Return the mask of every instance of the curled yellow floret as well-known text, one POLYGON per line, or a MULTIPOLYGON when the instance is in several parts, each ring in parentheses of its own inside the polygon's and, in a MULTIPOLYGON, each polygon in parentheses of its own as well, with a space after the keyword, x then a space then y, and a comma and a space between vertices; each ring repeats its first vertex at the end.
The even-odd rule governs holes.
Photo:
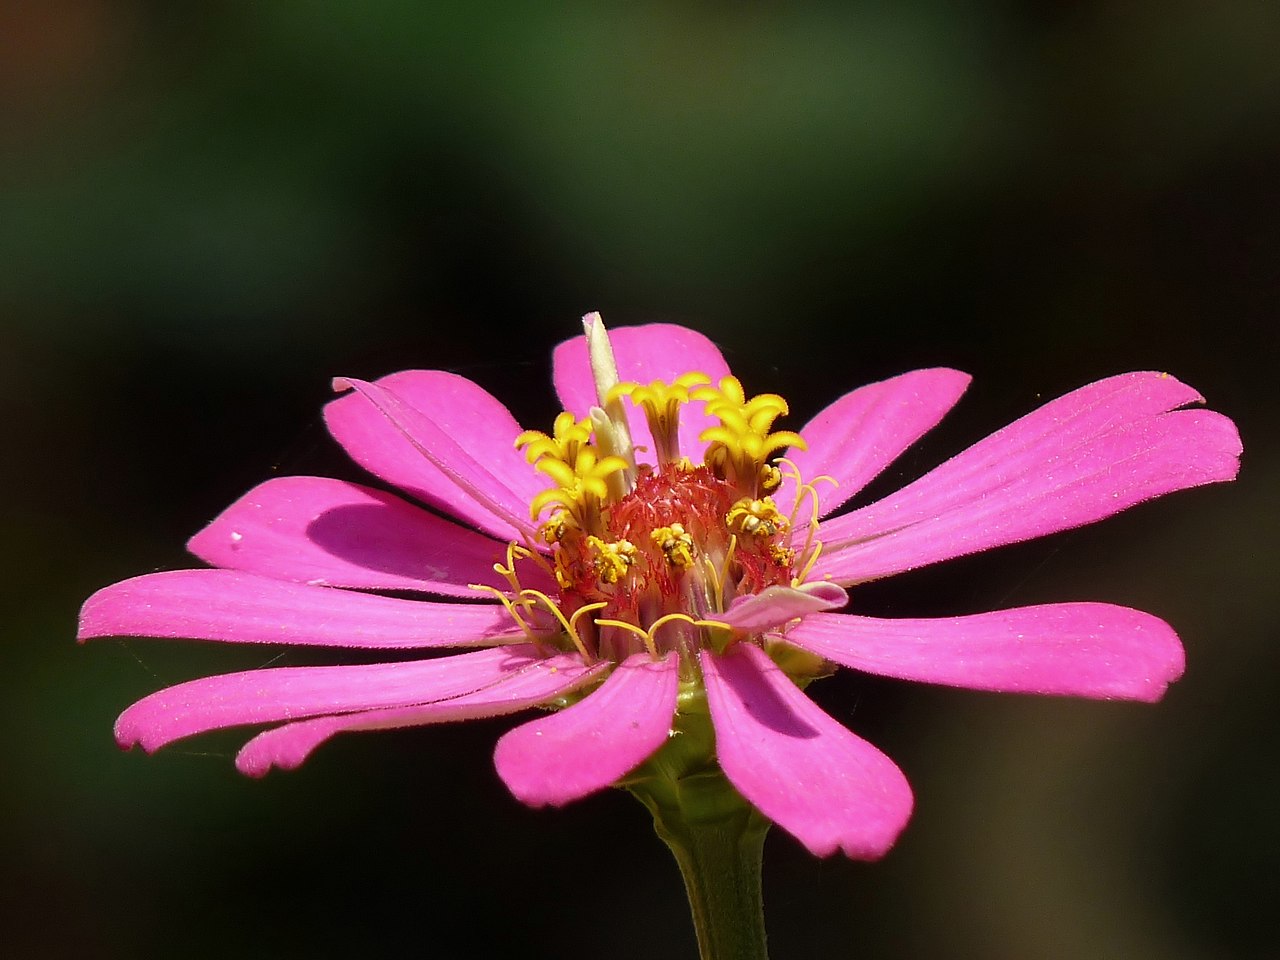
POLYGON ((592 432, 592 423, 589 417, 579 421, 568 411, 559 414, 554 422, 552 436, 537 430, 525 430, 515 439, 515 448, 524 450, 528 462, 535 464, 547 457, 566 463, 575 463, 580 450, 590 444, 592 432))
POLYGON ((600 505, 607 500, 609 492, 609 477, 628 468, 626 461, 616 456, 599 457, 595 449, 588 446, 578 450, 575 461, 571 464, 550 456, 544 457, 537 462, 536 468, 550 477, 557 484, 534 497, 530 506, 531 516, 536 519, 548 506, 557 505, 568 512, 579 527, 585 530, 597 528, 600 505))
POLYGON ((616 476, 630 467, 624 459, 615 455, 601 456, 596 446, 591 443, 593 421, 589 418, 579 421, 570 413, 564 412, 557 416, 551 435, 532 430, 521 433, 515 441, 516 449, 523 449, 529 462, 556 484, 534 497, 530 506, 531 515, 535 520, 550 506, 556 507, 555 515, 542 528, 542 536, 549 543, 561 540, 569 521, 583 529, 594 529, 601 503, 609 499, 616 476))
POLYGON ((717 386, 701 386, 690 392, 691 397, 706 401, 706 411, 721 423, 702 432, 699 438, 709 443, 705 462, 720 474, 746 488, 766 492, 777 487, 778 475, 766 469, 768 458, 786 447, 807 448, 799 434, 789 431, 771 432, 774 420, 790 412, 786 401, 776 394, 763 394, 747 399, 740 382, 732 376, 721 379, 717 386))
POLYGON ((635 405, 643 409, 655 444, 655 455, 658 465, 677 462, 680 458, 678 439, 679 409, 691 399, 691 388, 710 383, 710 376, 696 371, 683 374, 670 383, 656 380, 646 385, 633 382, 621 382, 610 390, 606 399, 611 402, 625 396, 635 405))

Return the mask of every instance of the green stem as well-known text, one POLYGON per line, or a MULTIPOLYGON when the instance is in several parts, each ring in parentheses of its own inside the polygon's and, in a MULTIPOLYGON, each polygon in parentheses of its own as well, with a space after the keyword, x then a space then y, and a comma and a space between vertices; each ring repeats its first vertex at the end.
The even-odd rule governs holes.
POLYGON ((763 844, 770 823, 743 799, 718 770, 671 781, 648 782, 630 787, 653 815, 656 832, 671 849, 683 874, 702 960, 767 960, 761 881, 763 844))

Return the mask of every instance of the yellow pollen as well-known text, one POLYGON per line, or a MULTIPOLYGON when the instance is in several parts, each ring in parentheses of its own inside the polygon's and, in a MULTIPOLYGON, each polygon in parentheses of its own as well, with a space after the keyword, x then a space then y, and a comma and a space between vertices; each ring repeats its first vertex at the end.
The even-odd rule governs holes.
POLYGON ((764 494, 773 494, 781 485, 783 477, 780 470, 771 463, 762 464, 758 484, 759 491, 764 494))
POLYGON ((774 561, 780 565, 786 567, 790 567, 795 558, 795 551, 790 548, 781 546, 780 544, 772 544, 769 548, 769 552, 774 561))
POLYGON ((596 576, 602 582, 612 584, 616 583, 632 568, 636 558, 636 547, 629 541, 624 539, 614 542, 607 542, 593 535, 587 538, 588 546, 592 550, 596 576))
POLYGON ((539 529, 539 535, 548 546, 561 542, 564 538, 570 526, 569 517, 562 511, 557 513, 541 525, 539 529))
POLYGON ((725 517, 725 522, 728 528, 736 533, 765 538, 772 537, 787 529, 788 521, 778 510, 771 497, 760 499, 742 499, 733 506, 725 517))
POLYGON ((674 523, 669 526, 656 529, 651 534, 651 538, 663 553, 668 563, 679 570, 687 570, 694 565, 693 549, 694 543, 693 538, 685 529, 682 523, 674 523))

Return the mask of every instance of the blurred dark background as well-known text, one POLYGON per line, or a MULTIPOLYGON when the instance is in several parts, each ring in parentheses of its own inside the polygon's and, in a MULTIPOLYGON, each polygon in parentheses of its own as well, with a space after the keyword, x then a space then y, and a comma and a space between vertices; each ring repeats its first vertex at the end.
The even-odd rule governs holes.
POLYGON ((917 789, 918 814, 899 845, 880 865, 815 860, 779 831, 767 846, 766 894, 773 957, 1208 958, 1276 956, 1277 762, 1277 360, 1273 329, 1280 301, 1280 15, 1268 2, 1066 3, 677 4, 165 3, 53 0, 4 6, 0 31, 0 365, 4 384, 3 709, 8 753, 0 791, 5 955, 19 957, 692 957, 695 952, 675 867, 629 796, 604 794, 559 812, 529 812, 504 793, 489 758, 506 721, 339 739, 298 772, 248 782, 230 765, 239 737, 207 738, 147 758, 114 748, 110 723, 131 700, 176 679, 265 663, 278 653, 139 641, 72 644, 77 606, 93 589, 133 574, 187 565, 183 541, 251 485, 275 473, 353 474, 318 419, 331 376, 436 366, 469 375, 505 399, 528 426, 550 423, 549 352, 593 308, 614 325, 660 320, 694 325, 718 341, 751 390, 784 392, 799 423, 840 391, 921 365, 952 364, 977 376, 963 405, 875 489, 884 492, 1057 393, 1126 368, 1168 369, 1239 422, 1247 451, 1239 483, 1172 496, 1094 527, 863 587, 857 608, 880 615, 946 615, 1025 603, 1091 598, 1138 606, 1172 621, 1188 646, 1189 673, 1158 707, 988 695, 839 676, 814 688, 824 707, 896 758, 917 789))

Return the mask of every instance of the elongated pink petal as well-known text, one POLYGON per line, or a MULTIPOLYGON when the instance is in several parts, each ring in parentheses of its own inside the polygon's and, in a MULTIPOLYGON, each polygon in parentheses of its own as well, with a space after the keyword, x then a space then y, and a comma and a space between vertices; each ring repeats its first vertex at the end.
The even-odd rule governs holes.
POLYGON ((788 632, 785 640, 837 663, 884 676, 984 690, 1156 701, 1184 671, 1184 651, 1173 629, 1159 618, 1133 609, 1102 603, 1066 603, 1018 608, 955 618, 887 620, 823 612, 809 617, 788 632))
POLYGON ((322 743, 340 732, 400 728, 505 715, 545 703, 574 690, 598 676, 607 665, 602 662, 589 667, 578 660, 562 657, 537 662, 488 688, 442 701, 414 706, 372 710, 300 721, 266 731, 251 739, 237 755, 236 766, 242 773, 257 777, 265 775, 273 766, 286 770, 296 768, 322 743))
POLYGON ((500 777, 517 798, 532 807, 560 806, 613 784, 644 761, 666 741, 675 709, 678 690, 678 655, 673 652, 664 661, 654 662, 645 654, 634 655, 617 667, 600 688, 572 706, 509 731, 498 742, 493 759, 500 777))
POLYGON ((345 378, 335 381, 336 388, 351 387, 356 391, 327 404, 324 416, 331 433, 358 464, 380 478, 498 538, 507 541, 529 531, 528 506, 533 496, 548 486, 513 446, 521 428, 502 404, 475 383, 444 371, 403 371, 371 383, 345 378))
POLYGON ((724 622, 744 633, 758 633, 781 626, 791 620, 817 612, 835 609, 844 606, 848 601, 848 594, 836 584, 818 581, 795 588, 779 585, 770 586, 758 594, 748 594, 736 598, 725 613, 715 615, 714 619, 724 622))
MULTIPOLYGON (((830 475, 838 484, 817 483, 819 517, 828 515, 860 491, 951 410, 971 381, 970 375, 946 367, 914 371, 862 387, 842 396, 811 419, 799 432, 807 444, 807 450, 792 449, 787 454, 807 482, 820 475, 830 475)), ((783 513, 790 513, 796 499, 793 484, 786 484, 773 496, 783 513)))
POLYGON ((502 605, 485 603, 469 604, 397 599, 283 581, 237 571, 200 569, 160 572, 122 581, 94 593, 82 607, 78 637, 81 641, 95 637, 120 636, 203 639, 239 643, 274 643, 361 648, 422 648, 483 645, 509 641, 523 635, 502 605))
POLYGON ((479 598, 469 583, 482 583, 506 589, 508 583, 493 570, 493 563, 504 559, 506 545, 452 523, 389 494, 354 483, 319 477, 282 477, 266 481, 239 499, 187 543, 191 552, 212 565, 263 574, 270 577, 338 587, 420 590, 456 597, 479 598))
MULTIPOLYGON (((654 380, 672 381, 682 374, 695 371, 707 374, 714 384, 731 373, 719 349, 709 339, 693 330, 670 324, 650 324, 609 330, 620 380, 647 384, 654 380)), ((560 344, 553 353, 553 372, 555 388, 565 409, 580 417, 599 404, 588 358, 585 337, 580 336, 560 344)), ((679 434, 681 452, 696 462, 701 460, 707 444, 697 439, 700 433, 719 421, 705 415, 703 401, 694 401, 682 407, 679 434)), ((642 453, 637 456, 638 462, 652 462, 652 438, 642 411, 627 404, 628 417, 634 442, 648 450, 649 460, 642 453)))
POLYGON ((573 670, 580 658, 566 655, 543 659, 527 646, 488 649, 422 661, 357 665, 265 668, 192 680, 151 694, 128 708, 116 721, 116 739, 122 746, 141 745, 148 753, 183 737, 233 726, 299 719, 317 715, 360 712, 378 708, 403 707, 446 700, 483 690, 528 670, 573 670))
POLYGON ((813 574, 848 584, 1086 524, 1168 492, 1235 478, 1242 445, 1232 421, 1212 411, 1170 409, 1200 398, 1172 377, 1143 373, 1111 378, 1062 397, 987 438, 889 497, 821 524, 819 535, 827 547, 813 574))
POLYGON ((721 768, 736 788, 767 817, 796 837, 815 855, 826 856, 840 850, 853 859, 877 859, 890 849, 909 818, 914 800, 904 775, 888 757, 825 714, 760 649, 748 643, 736 643, 720 656, 705 650, 700 654, 721 768))

